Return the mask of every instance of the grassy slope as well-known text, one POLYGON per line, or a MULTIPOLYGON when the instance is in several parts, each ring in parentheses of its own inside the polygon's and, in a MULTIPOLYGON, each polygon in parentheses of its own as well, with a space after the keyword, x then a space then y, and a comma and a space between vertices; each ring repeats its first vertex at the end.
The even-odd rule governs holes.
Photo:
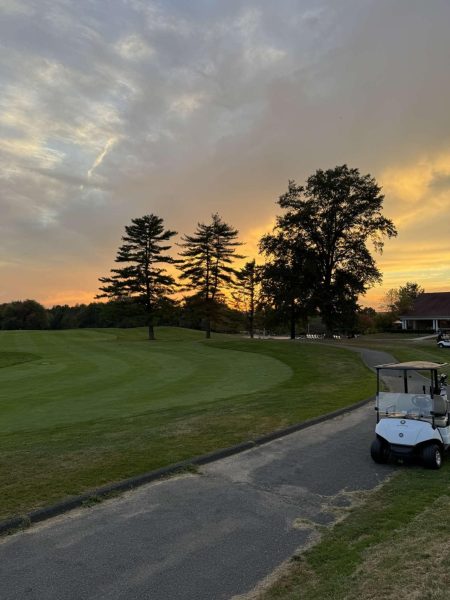
POLYGON ((373 393, 372 376, 353 353, 326 347, 296 343, 237 339, 222 335, 206 343, 199 332, 166 329, 158 330, 159 341, 152 343, 145 340, 145 330, 82 330, 58 332, 0 332, 0 346, 5 353, 30 361, 0 369, 0 518, 26 511, 97 486, 248 439, 265 432, 353 403, 373 393), (333 377, 323 376, 333 364, 333 377))
MULTIPOLYGON (((368 495, 360 507, 352 509, 348 517, 330 530, 322 530, 322 540, 295 560, 269 588, 256 597, 260 600, 369 600, 380 598, 391 600, 418 598, 422 600, 443 600, 447 598, 450 585, 448 566, 450 562, 450 525, 448 519, 450 507, 450 458, 440 471, 426 471, 419 467, 402 467, 390 481, 374 493, 368 495)), ((389 351, 400 361, 425 359, 440 362, 450 360, 450 352, 438 349, 433 341, 414 342, 383 336, 383 341, 370 336, 352 344, 389 351)))

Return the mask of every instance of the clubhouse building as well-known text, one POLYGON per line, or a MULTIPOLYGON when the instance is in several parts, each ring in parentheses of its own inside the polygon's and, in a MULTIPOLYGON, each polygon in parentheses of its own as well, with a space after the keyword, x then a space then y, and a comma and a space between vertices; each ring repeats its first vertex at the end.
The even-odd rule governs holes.
POLYGON ((407 314, 399 316, 403 330, 427 330, 434 331, 450 329, 450 292, 439 292, 437 293, 423 293, 415 300, 412 308, 407 314))

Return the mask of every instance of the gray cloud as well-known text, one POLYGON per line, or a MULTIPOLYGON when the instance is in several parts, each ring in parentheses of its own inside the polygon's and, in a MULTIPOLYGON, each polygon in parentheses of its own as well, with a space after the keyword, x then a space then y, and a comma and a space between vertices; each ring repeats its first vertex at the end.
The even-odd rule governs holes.
POLYGON ((450 191, 450 174, 435 173, 430 183, 430 187, 434 190, 439 192, 443 191, 447 192, 450 191))
MULTIPOLYGON (((450 42, 447 34, 450 6, 447 0, 424 3, 419 0, 295 0, 242 2, 117 0, 107 3, 60 0, 0 0, 0 77, 3 93, 0 99, 1 257, 5 265, 20 259, 24 275, 30 279, 29 296, 50 298, 51 282, 40 292, 38 275, 43 263, 54 265, 54 291, 66 286, 58 276, 61 261, 77 266, 81 278, 77 289, 92 291, 92 271, 102 275, 112 261, 123 227, 133 217, 150 211, 162 215, 170 226, 186 233, 216 210, 245 232, 268 226, 275 209, 274 202, 291 177, 301 180, 317 168, 346 162, 381 178, 386 169, 403 168, 424 158, 450 152, 448 102, 450 86, 447 70, 450 42), (89 277, 83 281, 83 265, 89 260, 89 277)), ((17 296, 17 274, 8 273, 2 298, 17 296)), ((448 176, 437 172, 434 187, 448 176)))

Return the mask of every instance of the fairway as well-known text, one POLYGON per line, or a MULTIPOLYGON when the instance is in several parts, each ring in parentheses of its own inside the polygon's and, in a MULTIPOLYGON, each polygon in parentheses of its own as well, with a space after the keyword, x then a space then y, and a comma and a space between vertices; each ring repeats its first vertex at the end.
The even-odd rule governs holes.
POLYGON ((10 350, 32 349, 35 358, 0 373, 2 417, 0 428, 1 433, 33 428, 37 429, 86 421, 126 416, 149 410, 157 410, 203 403, 270 388, 291 376, 292 370, 281 361, 263 355, 218 348, 213 352, 204 344, 195 344, 193 353, 192 332, 188 332, 187 341, 182 334, 180 339, 153 345, 144 339, 136 342, 126 334, 106 333, 89 330, 64 332, 18 332, 2 335, 2 347, 10 350))
POLYGON ((0 483, 1 487, 0 518, 20 513, 110 482, 252 438, 261 434, 361 400, 372 393, 372 375, 352 352, 321 345, 286 341, 248 340, 234 336, 215 335, 213 340, 205 341, 201 332, 171 328, 158 328, 156 342, 147 341, 145 329, 121 330, 17 331, 0 333, 0 483))

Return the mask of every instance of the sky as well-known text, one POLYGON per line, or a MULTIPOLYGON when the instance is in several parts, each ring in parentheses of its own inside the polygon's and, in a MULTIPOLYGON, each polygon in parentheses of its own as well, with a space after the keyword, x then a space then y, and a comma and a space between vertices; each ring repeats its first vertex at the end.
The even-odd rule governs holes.
POLYGON ((31 297, 47 305, 92 301, 98 290, 98 277, 109 274, 126 225, 134 218, 151 212, 163 218, 166 226, 183 234, 192 233, 198 222, 207 222, 215 211, 240 231, 244 253, 250 258, 256 256, 258 239, 273 226, 279 196, 286 191, 289 178, 301 183, 318 168, 327 169, 345 163, 375 177, 385 194, 384 215, 394 220, 399 237, 386 241, 384 253, 376 258, 384 282, 369 291, 361 303, 379 307, 386 290, 414 280, 430 291, 450 291, 450 5, 449 0, 263 0, 0 0, 0 302, 31 297))

